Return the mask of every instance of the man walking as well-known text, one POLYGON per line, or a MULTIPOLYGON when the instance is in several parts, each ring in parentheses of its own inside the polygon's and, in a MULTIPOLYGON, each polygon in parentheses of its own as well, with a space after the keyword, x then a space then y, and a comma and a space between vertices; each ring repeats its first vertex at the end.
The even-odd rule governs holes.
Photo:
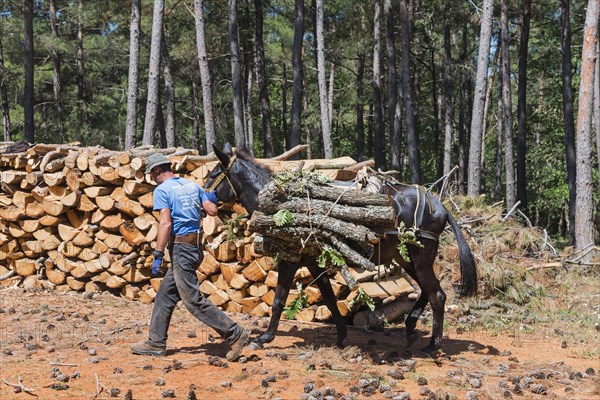
POLYGON ((229 362, 237 360, 249 339, 250 331, 241 327, 202 295, 198 290, 199 284, 196 271, 203 258, 203 252, 200 242, 200 221, 201 209, 205 210, 207 214, 213 216, 217 214, 216 199, 214 192, 207 194, 195 182, 175 176, 171 170, 170 164, 166 156, 158 152, 148 156, 146 171, 158 185, 153 193, 154 209, 160 212, 157 240, 152 267, 153 275, 158 274, 169 238, 174 238, 169 245, 172 266, 166 272, 155 299, 150 324, 149 340, 133 344, 131 348, 133 354, 163 356, 166 352, 167 333, 172 315, 178 302, 182 300, 186 308, 199 320, 215 330, 223 339, 228 341, 231 348, 226 357, 229 362))

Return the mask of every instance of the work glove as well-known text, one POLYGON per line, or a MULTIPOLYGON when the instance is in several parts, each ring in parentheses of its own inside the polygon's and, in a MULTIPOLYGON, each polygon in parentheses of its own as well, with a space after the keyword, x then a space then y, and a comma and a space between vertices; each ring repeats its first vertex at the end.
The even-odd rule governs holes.
POLYGON ((163 251, 156 250, 153 252, 154 260, 151 267, 152 271, 152 274, 155 276, 159 275, 160 269, 161 266, 163 261, 164 253, 163 251))
POLYGON ((216 192, 216 190, 213 191, 205 194, 208 200, 215 204, 218 202, 218 198, 216 192))

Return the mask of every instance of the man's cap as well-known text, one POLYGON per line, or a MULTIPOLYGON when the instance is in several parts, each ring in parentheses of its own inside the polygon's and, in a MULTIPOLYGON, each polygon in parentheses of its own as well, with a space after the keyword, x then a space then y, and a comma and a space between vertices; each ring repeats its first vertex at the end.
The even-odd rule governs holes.
POLYGON ((145 174, 149 174, 154 167, 165 164, 170 164, 170 163, 168 159, 164 154, 157 152, 152 154, 147 158, 146 163, 146 169, 145 174))

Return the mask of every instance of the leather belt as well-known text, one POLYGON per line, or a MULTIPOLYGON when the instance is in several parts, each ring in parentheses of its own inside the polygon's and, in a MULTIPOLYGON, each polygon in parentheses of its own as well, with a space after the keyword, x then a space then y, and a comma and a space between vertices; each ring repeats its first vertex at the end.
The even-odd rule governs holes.
POLYGON ((188 244, 199 245, 200 242, 201 232, 195 232, 185 235, 181 235, 175 236, 174 243, 183 243, 188 244))

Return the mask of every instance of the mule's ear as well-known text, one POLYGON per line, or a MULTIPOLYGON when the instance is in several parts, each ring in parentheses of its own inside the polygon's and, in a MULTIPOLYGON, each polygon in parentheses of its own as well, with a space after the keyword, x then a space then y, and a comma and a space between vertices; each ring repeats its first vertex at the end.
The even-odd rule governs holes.
POLYGON ((228 142, 226 142, 223 149, 223 152, 229 156, 233 156, 233 150, 232 145, 228 142))
POLYGON ((225 152, 220 150, 218 147, 213 144, 213 147, 215 154, 223 167, 224 168, 229 164, 230 156, 225 153, 225 152))

